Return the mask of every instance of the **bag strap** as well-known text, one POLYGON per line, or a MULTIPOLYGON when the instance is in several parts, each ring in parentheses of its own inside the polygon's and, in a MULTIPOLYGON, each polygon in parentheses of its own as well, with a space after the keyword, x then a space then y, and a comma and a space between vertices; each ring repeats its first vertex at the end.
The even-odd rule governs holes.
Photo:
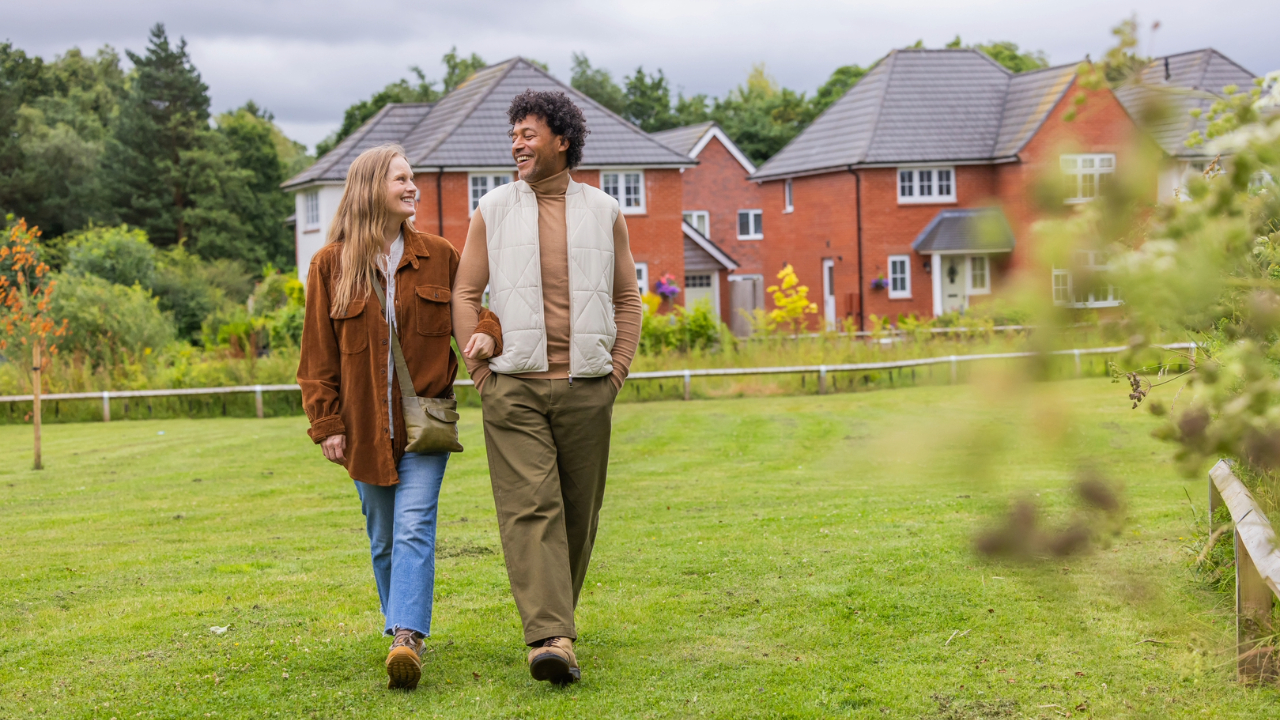
MULTIPOLYGON (((417 393, 414 387, 402 350, 395 327, 388 323, 388 329, 396 373, 402 396, 406 398, 417 397, 417 393)), ((370 270, 369 277, 369 282, 375 292, 384 316, 386 316, 386 301, 384 292, 374 273, 370 270)))

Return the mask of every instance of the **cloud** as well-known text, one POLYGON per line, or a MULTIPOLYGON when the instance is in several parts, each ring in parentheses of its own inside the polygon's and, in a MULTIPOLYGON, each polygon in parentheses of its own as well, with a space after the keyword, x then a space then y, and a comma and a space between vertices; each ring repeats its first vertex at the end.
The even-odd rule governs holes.
POLYGON ((440 58, 451 46, 494 62, 519 54, 546 62, 557 76, 568 79, 572 53, 579 50, 618 77, 642 65, 650 71, 662 68, 673 85, 688 94, 720 95, 741 82, 754 63, 763 62, 781 84, 812 92, 838 65, 869 64, 890 50, 923 39, 928 47, 940 47, 958 33, 968 42, 1007 38, 1028 49, 1045 50, 1054 63, 1075 62, 1091 52, 1096 58, 1112 43, 1108 29, 1133 9, 1144 24, 1159 18, 1163 28, 1153 36, 1144 31, 1142 53, 1161 54, 1214 46, 1258 74, 1280 67, 1280 50, 1272 38, 1269 0, 1241 0, 1208 12, 1204 3, 1187 0, 1137 0, 1121 8, 1106 0, 1083 0, 1073 3, 1002 0, 876 2, 829 0, 652 0, 648 2, 517 0, 466 3, 423 0, 411 4, 374 0, 168 2, 141 0, 127 3, 53 0, 21 3, 4 11, 7 38, 26 51, 50 58, 75 45, 89 51, 104 43, 141 53, 148 29, 157 21, 165 22, 172 37, 185 36, 194 61, 210 87, 214 110, 222 111, 252 99, 273 111, 285 131, 311 145, 338 126, 344 108, 408 73, 408 65, 420 65, 430 78, 443 76, 440 58))

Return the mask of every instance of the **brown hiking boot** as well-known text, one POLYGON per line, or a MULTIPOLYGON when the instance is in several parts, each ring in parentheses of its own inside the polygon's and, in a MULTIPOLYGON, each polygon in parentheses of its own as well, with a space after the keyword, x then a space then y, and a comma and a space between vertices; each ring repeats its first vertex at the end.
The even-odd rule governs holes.
POLYGON ((555 684, 564 685, 580 681, 581 673, 573 650, 572 641, 567 637, 553 637, 542 641, 530 651, 528 658, 531 675, 537 681, 549 681, 555 684))
POLYGON ((388 689, 416 689, 421 676, 421 658, 424 648, 423 636, 414 631, 406 629, 397 629, 396 634, 385 663, 388 676, 388 689))

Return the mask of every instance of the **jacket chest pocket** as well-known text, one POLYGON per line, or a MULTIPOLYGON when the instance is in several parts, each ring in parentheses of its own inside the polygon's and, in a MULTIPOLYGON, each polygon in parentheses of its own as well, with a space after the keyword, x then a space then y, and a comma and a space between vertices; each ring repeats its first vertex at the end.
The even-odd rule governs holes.
POLYGON ((351 300, 344 313, 339 314, 336 309, 331 309, 331 318, 336 324, 336 333, 340 350, 344 354, 354 354, 364 351, 368 345, 368 336, 367 317, 365 313, 366 300, 351 300))
POLYGON ((451 295, 450 288, 434 285, 418 285, 416 289, 417 299, 415 303, 416 321, 416 327, 418 334, 425 336, 442 336, 451 334, 451 320, 449 303, 451 295))

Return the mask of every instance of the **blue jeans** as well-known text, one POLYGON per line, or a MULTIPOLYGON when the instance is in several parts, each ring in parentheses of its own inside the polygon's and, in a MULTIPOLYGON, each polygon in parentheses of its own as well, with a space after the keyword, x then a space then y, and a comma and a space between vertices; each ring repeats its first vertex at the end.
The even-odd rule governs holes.
POLYGON ((385 634, 393 634, 397 628, 410 629, 429 636, 434 588, 434 569, 438 500, 449 453, 421 454, 406 452, 398 464, 399 484, 392 486, 375 486, 356 481, 369 537, 374 575, 385 620, 385 634))

